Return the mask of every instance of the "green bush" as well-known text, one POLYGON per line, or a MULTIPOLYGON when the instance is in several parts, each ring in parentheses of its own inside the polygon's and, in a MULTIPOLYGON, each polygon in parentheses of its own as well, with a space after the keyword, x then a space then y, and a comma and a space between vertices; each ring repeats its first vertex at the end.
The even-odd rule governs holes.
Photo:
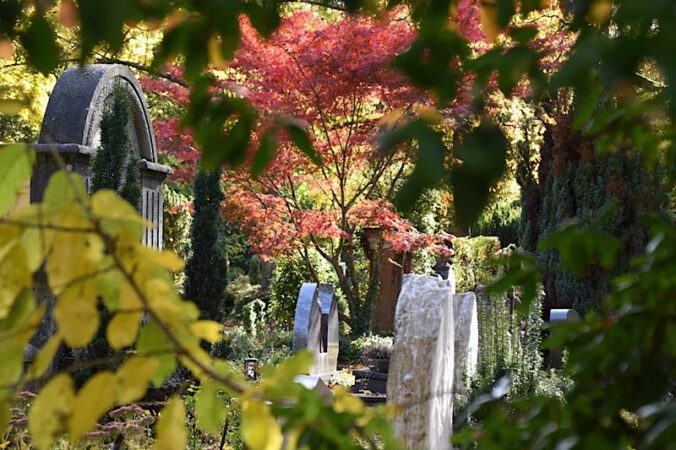
POLYGON ((280 362, 291 354, 292 333, 285 330, 263 328, 253 337, 244 326, 238 325, 224 331, 223 339, 212 346, 211 353, 217 357, 229 360, 239 367, 243 367, 244 359, 251 357, 258 358, 261 365, 274 365, 280 362))
POLYGON ((497 236, 502 247, 518 243, 518 233, 521 209, 519 201, 509 203, 499 202, 489 206, 480 216, 470 231, 472 236, 497 236))
POLYGON ((250 283, 253 285, 262 285, 262 273, 261 260, 257 255, 253 255, 249 260, 248 271, 247 275, 248 275, 250 283))
POLYGON ((500 248, 500 242, 497 237, 489 236, 479 236, 471 238, 463 237, 454 238, 453 243, 454 255, 452 259, 452 265, 456 281, 456 292, 465 292, 474 290, 478 286, 489 284, 498 274, 497 268, 490 263, 490 260, 495 257, 500 248))
POLYGON ((476 374, 470 379, 471 395, 489 391, 496 381, 507 374, 511 382, 508 401, 539 395, 555 396, 561 398, 570 386, 570 381, 557 370, 545 370, 540 347, 543 321, 541 317, 542 313, 542 299, 538 298, 531 302, 527 313, 524 317, 517 312, 519 299, 511 294, 504 297, 492 297, 481 293, 478 297, 479 355, 476 374))
POLYGON ((393 338, 390 336, 383 336, 372 334, 367 334, 353 341, 353 344, 359 352, 360 356, 377 359, 388 359, 391 353, 393 344, 393 338))
POLYGON ((225 289, 227 285, 227 275, 226 252, 223 244, 224 226, 220 206, 224 196, 221 186, 221 174, 220 170, 210 172, 200 171, 196 174, 194 182, 194 208, 191 226, 191 255, 185 266, 185 275, 184 294, 185 298, 194 302, 200 310, 202 318, 211 320, 220 321, 222 317, 225 289))

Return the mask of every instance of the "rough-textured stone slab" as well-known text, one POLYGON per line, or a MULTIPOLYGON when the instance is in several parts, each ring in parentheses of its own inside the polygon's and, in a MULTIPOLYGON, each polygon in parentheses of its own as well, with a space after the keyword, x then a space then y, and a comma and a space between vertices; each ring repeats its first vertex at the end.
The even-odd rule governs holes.
POLYGON ((454 295, 453 299, 454 337, 455 348, 454 387, 456 393, 462 396, 467 395, 467 382, 476 372, 478 360, 478 352, 479 340, 477 306, 477 299, 474 291, 465 293, 454 295))
POLYGON ((453 283, 439 278, 417 275, 406 275, 398 301, 395 320, 395 335, 387 386, 388 403, 395 406, 399 411, 394 420, 395 431, 409 449, 420 448, 435 450, 451 448, 450 441, 452 432, 454 363, 453 283))

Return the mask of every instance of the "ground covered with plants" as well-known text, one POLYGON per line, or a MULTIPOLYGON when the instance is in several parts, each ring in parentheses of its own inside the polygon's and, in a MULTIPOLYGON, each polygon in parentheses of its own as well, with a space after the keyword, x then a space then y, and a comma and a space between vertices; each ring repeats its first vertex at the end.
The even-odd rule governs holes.
POLYGON ((479 348, 476 371, 455 396, 451 449, 676 449, 676 276, 676 127, 676 13, 671 1, 613 0, 432 0, 427 2, 179 0, 0 0, 0 363, 0 448, 155 448, 160 449, 401 448, 401 440, 391 422, 397 408, 366 405, 350 391, 356 371, 390 358, 396 336, 385 320, 387 299, 397 295, 403 273, 434 275, 450 269, 457 291, 477 294, 479 348), (132 70, 145 94, 161 164, 173 169, 163 185, 163 251, 142 244, 148 217, 143 155, 139 155, 139 107, 119 83, 106 93, 85 179, 56 151, 30 145, 40 140, 46 104, 58 78, 76 64, 116 64, 132 70), (331 383, 332 403, 293 381, 313 364, 308 353, 292 354, 296 301, 305 282, 333 284, 338 307, 340 335, 339 374, 331 383), (54 173, 44 186, 29 183, 46 157, 53 158, 54 173), (551 324, 552 311, 574 309, 581 318, 561 325, 551 324), (259 377, 248 379, 243 368, 255 358, 259 377))

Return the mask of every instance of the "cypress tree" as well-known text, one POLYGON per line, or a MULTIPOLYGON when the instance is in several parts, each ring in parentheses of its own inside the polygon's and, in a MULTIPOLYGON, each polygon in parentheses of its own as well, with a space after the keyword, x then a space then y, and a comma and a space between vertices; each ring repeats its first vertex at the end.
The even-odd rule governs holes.
POLYGON ((133 153, 128 128, 130 117, 130 104, 127 96, 120 86, 115 86, 111 98, 111 102, 103 113, 100 127, 101 135, 101 144, 93 159, 92 166, 92 192, 104 189, 112 189, 136 208, 140 210, 141 198, 141 187, 138 157, 133 153))
POLYGON ((262 285, 262 273, 261 260, 257 255, 253 255, 250 259, 249 264, 249 268, 248 273, 249 281, 251 285, 262 285))
POLYGON ((572 111, 559 114, 557 122, 546 131, 541 151, 537 177, 533 176, 533 168, 525 166, 528 157, 522 157, 519 180, 522 191, 522 214, 520 226, 520 246, 534 253, 544 270, 542 282, 546 293, 545 309, 571 307, 581 313, 602 309, 602 301, 609 291, 611 280, 620 272, 627 269, 631 259, 642 251, 647 243, 646 212, 660 208, 664 197, 661 170, 647 169, 638 151, 632 148, 618 148, 614 153, 598 154, 594 149, 594 141, 572 129, 572 111), (580 277, 561 268, 558 251, 538 249, 537 243, 573 219, 583 226, 619 239, 623 247, 612 271, 595 264, 590 265, 580 277))
MULTIPOLYGON (((101 142, 100 146, 93 158, 92 165, 92 193, 102 189, 110 189, 115 191, 137 209, 141 207, 141 184, 138 158, 133 151, 128 128, 130 117, 130 105, 127 95, 120 86, 115 86, 107 106, 104 110, 100 124, 101 142)), ((98 305, 101 321, 96 337, 86 349, 85 354, 81 359, 93 359, 102 358, 112 355, 112 351, 107 344, 105 332, 111 317, 102 305, 98 305)), ((83 372, 84 377, 91 375, 83 372)))
POLYGON ((193 218, 191 228, 191 255, 186 265, 185 272, 186 277, 184 293, 185 298, 195 302, 201 311, 202 318, 219 321, 221 317, 221 308, 224 298, 224 291, 227 285, 226 272, 226 255, 223 243, 224 222, 221 215, 220 206, 224 197, 220 182, 220 170, 208 172, 201 170, 197 173, 194 184, 193 218))

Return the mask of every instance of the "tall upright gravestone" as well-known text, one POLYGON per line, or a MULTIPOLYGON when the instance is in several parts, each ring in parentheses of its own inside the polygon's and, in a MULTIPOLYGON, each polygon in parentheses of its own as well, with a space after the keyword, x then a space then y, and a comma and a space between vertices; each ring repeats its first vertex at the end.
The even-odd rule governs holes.
MULTIPOLYGON (((131 111, 128 129, 133 150, 139 158, 142 189, 142 216, 154 226, 144 229, 143 244, 158 249, 162 248, 163 197, 161 184, 172 169, 158 163, 158 150, 147 105, 141 87, 131 71, 124 66, 98 64, 68 68, 58 80, 50 96, 43 121, 38 144, 30 145, 36 152, 36 162, 30 184, 30 203, 41 202, 49 179, 60 167, 55 154, 59 156, 69 171, 79 174, 84 179, 86 187, 90 187, 92 174, 90 166, 92 158, 100 146, 101 136, 100 125, 104 110, 111 103, 113 90, 117 85, 128 95, 131 111)), ((55 330, 52 309, 54 300, 42 273, 37 273, 35 283, 37 301, 47 303, 47 313, 38 331, 31 342, 32 347, 40 348, 55 330)))
POLYGON ((395 432, 408 449, 442 450, 451 448, 454 384, 454 318, 453 297, 455 289, 453 281, 422 275, 406 275, 397 304, 395 320, 395 335, 389 370, 387 389, 388 394, 387 403, 395 407, 398 411, 393 421, 395 432))
POLYGON ((334 287, 330 284, 304 283, 301 287, 296 306, 294 322, 294 330, 292 346, 293 352, 306 350, 313 354, 314 362, 308 374, 319 376, 327 380, 333 377, 337 371, 337 363, 339 347, 338 310, 334 296, 334 287))

